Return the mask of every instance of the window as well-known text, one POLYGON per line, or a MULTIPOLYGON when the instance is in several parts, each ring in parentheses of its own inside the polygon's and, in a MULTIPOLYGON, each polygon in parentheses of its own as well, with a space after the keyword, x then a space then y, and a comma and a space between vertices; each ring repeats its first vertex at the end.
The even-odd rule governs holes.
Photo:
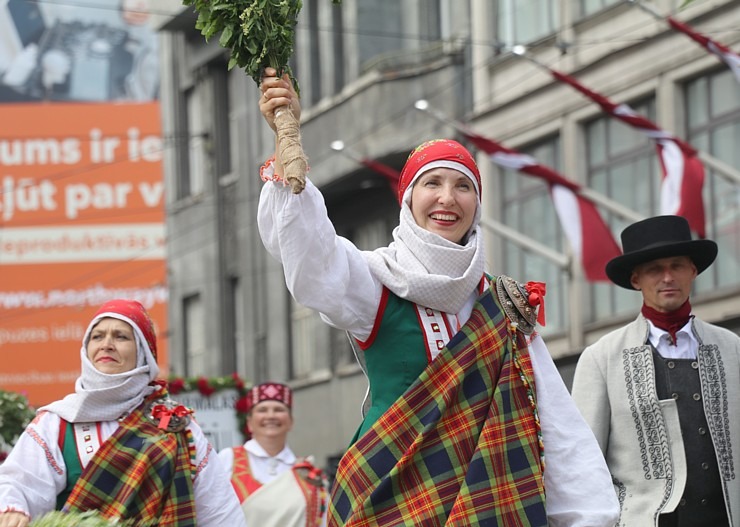
MULTIPOLYGON (((503 215, 503 223, 528 238, 547 246, 558 252, 564 252, 564 234, 553 206, 548 187, 543 181, 514 170, 504 170, 502 175, 503 215)), ((568 291, 567 270, 561 268, 555 263, 526 249, 521 245, 507 239, 502 246, 505 254, 503 272, 521 282, 532 281, 539 281, 547 283, 547 326, 541 329, 541 333, 548 334, 566 330, 568 310, 566 300, 568 291)), ((558 170, 560 142, 556 137, 522 150, 522 152, 533 156, 540 163, 558 170)))
POLYGON ((225 356, 224 370, 238 372, 241 376, 246 376, 246 369, 247 359, 244 326, 245 310, 242 295, 241 281, 236 277, 231 276, 228 280, 226 295, 227 309, 226 331, 230 339, 224 349, 231 351, 231 356, 225 356))
MULTIPOLYGON (((740 167, 740 93, 736 80, 731 71, 726 69, 705 76, 688 83, 685 88, 687 124, 687 140, 697 149, 706 153, 732 167, 740 167)), ((720 249, 716 262, 696 280, 696 291, 710 291, 720 288, 740 285, 740 184, 713 170, 705 163, 704 201, 706 220, 707 236, 717 242, 720 249)))
POLYGON ((214 135, 212 146, 214 151, 215 167, 218 176, 228 175, 231 171, 231 140, 229 110, 231 109, 229 78, 227 62, 215 61, 209 64, 209 76, 212 81, 212 89, 213 125, 214 135))
POLYGON ((291 374, 292 379, 308 378, 317 367, 315 363, 320 347, 318 343, 323 324, 317 312, 292 300, 292 326, 293 332, 291 374))
POLYGON ((204 325, 204 312, 201 298, 199 294, 196 294, 183 299, 184 340, 185 348, 185 372, 187 376, 206 375, 210 373, 206 353, 206 343, 204 325))
POLYGON ((345 51, 344 40, 345 34, 343 18, 343 11, 342 6, 332 4, 332 46, 334 69, 333 79, 334 79, 333 93, 339 93, 344 88, 345 82, 345 51))
POLYGON ((179 188, 178 197, 182 198, 200 194, 204 189, 204 177, 206 168, 205 147, 205 125, 203 118, 202 106, 199 100, 199 90, 192 88, 185 93, 186 105, 186 123, 187 145, 187 169, 183 171, 184 180, 181 180, 181 188, 179 188))
POLYGON ((559 24, 558 0, 499 0, 498 5, 498 13, 497 20, 498 40, 509 45, 528 43, 554 33, 559 24))
POLYGON ((619 3, 612 0, 581 0, 580 3, 582 16, 586 16, 592 14, 601 10, 609 5, 619 3))
POLYGON ((372 59, 392 51, 402 50, 409 45, 404 38, 404 26, 402 13, 403 3, 396 0, 376 0, 372 2, 357 2, 357 20, 356 24, 357 46, 361 68, 372 59))
MULTIPOLYGON (((654 143, 643 133, 609 116, 603 116, 587 124, 585 128, 588 186, 594 190, 631 209, 646 216, 657 214, 659 206, 659 191, 661 175, 654 143)), ((591 308, 588 312, 589 321, 604 320, 615 314, 634 311, 640 299, 628 290, 606 283, 591 284, 591 308)), ((602 210, 605 219, 617 236, 631 221, 602 210)), ((655 105, 653 99, 639 104, 631 105, 635 112, 655 121, 655 105)))
POLYGON ((307 9, 309 36, 310 60, 311 69, 309 77, 310 85, 310 103, 315 104, 321 99, 322 95, 321 85, 322 77, 321 43, 322 35, 319 23, 319 8, 317 0, 308 0, 308 11, 307 9))

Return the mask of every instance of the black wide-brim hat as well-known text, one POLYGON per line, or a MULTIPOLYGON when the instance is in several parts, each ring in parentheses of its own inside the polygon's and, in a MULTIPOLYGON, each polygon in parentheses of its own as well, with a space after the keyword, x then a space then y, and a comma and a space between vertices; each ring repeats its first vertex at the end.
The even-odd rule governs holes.
POLYGON ((690 228, 687 220, 680 216, 659 216, 649 218, 633 224, 624 229, 621 234, 623 254, 610 260, 606 266, 606 273, 610 280, 617 285, 627 289, 635 289, 631 284, 631 276, 634 269, 637 265, 658 259, 677 256, 687 256, 692 260, 697 269, 697 273, 701 273, 711 265, 717 256, 718 248, 714 241, 704 239, 692 240, 690 228))

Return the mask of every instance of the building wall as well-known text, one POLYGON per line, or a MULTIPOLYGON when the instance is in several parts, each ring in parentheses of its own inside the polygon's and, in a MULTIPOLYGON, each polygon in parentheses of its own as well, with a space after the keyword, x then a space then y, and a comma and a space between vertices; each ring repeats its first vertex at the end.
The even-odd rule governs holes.
MULTIPOLYGON (((532 1, 440 0, 431 11, 427 1, 344 0, 340 9, 323 1, 305 2, 297 30, 295 70, 302 87, 303 113, 302 133, 312 181, 321 189, 337 231, 360 244, 386 244, 399 213, 388 183, 352 158, 369 157, 400 169, 411 148, 430 138, 456 135, 454 128, 412 108, 418 99, 427 99, 433 109, 511 147, 525 149, 549 138, 557 138, 550 150, 561 172, 581 184, 587 183, 584 125, 600 115, 598 108, 527 61, 510 53, 513 44, 526 44, 534 58, 570 74, 621 103, 655 95, 656 122, 681 137, 686 127, 680 83, 695 76, 721 70, 724 66, 684 36, 631 5, 608 1, 582 17, 578 1, 560 0, 547 3, 553 30, 545 30, 532 41, 511 40, 528 27, 502 21, 502 16, 528 18, 532 1), (402 24, 373 27, 385 14, 403 17, 402 24), (391 47, 379 37, 395 26, 403 29, 386 36, 396 43, 391 47), (344 155, 329 147, 337 138, 345 142, 344 155), (429 20, 429 12, 439 13, 439 24, 429 20), (376 46, 380 54, 367 53, 376 46)), ((183 131, 185 93, 197 87, 203 93, 197 106, 206 139, 179 141, 167 153, 171 352, 174 372, 184 374, 188 331, 182 306, 188 295, 201 294, 204 304, 202 324, 209 358, 205 374, 228 374, 235 370, 252 382, 287 380, 295 389, 295 428, 289 439, 296 453, 313 453, 321 464, 342 453, 360 421, 359 410, 368 385, 352 358, 347 339, 292 302, 286 290, 280 265, 264 251, 255 226, 260 187, 258 168, 273 150, 272 137, 257 110, 258 89, 239 69, 225 74, 226 88, 213 81, 225 55, 213 42, 206 44, 193 28, 194 16, 172 3, 173 17, 162 26, 163 79, 162 100, 165 137, 176 136, 183 131), (204 160, 203 189, 197 196, 178 196, 178 185, 194 148, 204 160)), ((537 280, 541 271, 553 277, 547 307, 564 312, 542 331, 568 385, 578 355, 584 346, 635 315, 640 298, 618 296, 605 285, 599 290, 586 283, 577 261, 561 271, 517 245, 522 257, 515 262, 510 256, 514 242, 487 231, 488 269, 524 280, 537 280), (602 294, 616 296, 622 309, 601 320, 591 320, 593 299, 602 294)), ((680 18, 736 49, 740 36, 727 21, 740 17, 740 5, 733 1, 697 0, 680 18)), ((740 331, 740 311, 733 299, 740 287, 738 280, 712 291, 705 289, 691 300, 698 316, 740 331)), ((507 216, 502 192, 512 179, 479 154, 484 180, 484 215, 500 222, 507 216)), ((571 251, 560 235, 543 241, 569 257, 571 251)), ((674 1, 651 2, 657 10, 667 14, 674 1)), ((558 231, 555 215, 546 227, 558 231)), ((740 159, 725 160, 737 170, 740 159)), ((621 221, 612 219, 617 237, 621 221)))

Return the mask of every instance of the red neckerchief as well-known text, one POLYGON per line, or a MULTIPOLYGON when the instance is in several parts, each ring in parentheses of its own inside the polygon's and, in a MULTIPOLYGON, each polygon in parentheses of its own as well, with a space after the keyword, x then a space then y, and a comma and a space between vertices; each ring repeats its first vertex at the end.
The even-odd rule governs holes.
POLYGON ((670 337, 671 345, 676 346, 676 335, 677 331, 684 327, 691 317, 691 306, 688 298, 685 303, 678 309, 672 312, 660 312, 644 304, 642 307, 642 313, 644 317, 652 322, 655 326, 668 332, 670 337))

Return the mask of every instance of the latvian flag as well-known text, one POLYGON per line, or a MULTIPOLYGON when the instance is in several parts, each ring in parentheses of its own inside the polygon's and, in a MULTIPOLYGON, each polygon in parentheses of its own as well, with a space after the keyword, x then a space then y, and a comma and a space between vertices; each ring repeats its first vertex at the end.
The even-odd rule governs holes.
POLYGON ((489 139, 470 132, 463 132, 464 136, 478 148, 487 153, 492 161, 499 166, 519 171, 544 180, 549 186, 555 209, 563 229, 575 255, 581 261, 586 278, 590 281, 608 281, 605 271, 605 266, 608 261, 621 254, 620 250, 609 228, 605 223, 593 203, 579 194, 580 187, 550 168, 540 164, 532 157, 505 147, 489 139))
POLYGON ((707 50, 720 58, 732 71, 739 83, 740 81, 740 55, 726 46, 715 41, 704 35, 697 32, 687 25, 674 19, 673 17, 668 16, 667 21, 672 28, 687 35, 707 50))
POLYGON ((694 231, 702 238, 706 236, 704 208, 702 197, 702 190, 704 179, 704 168, 697 156, 696 150, 687 143, 664 131, 648 119, 639 115, 627 105, 614 103, 605 97, 585 87, 574 78, 554 70, 549 69, 554 78, 573 87, 601 106, 605 112, 639 130, 655 141, 662 171, 660 214, 684 216, 694 231))

